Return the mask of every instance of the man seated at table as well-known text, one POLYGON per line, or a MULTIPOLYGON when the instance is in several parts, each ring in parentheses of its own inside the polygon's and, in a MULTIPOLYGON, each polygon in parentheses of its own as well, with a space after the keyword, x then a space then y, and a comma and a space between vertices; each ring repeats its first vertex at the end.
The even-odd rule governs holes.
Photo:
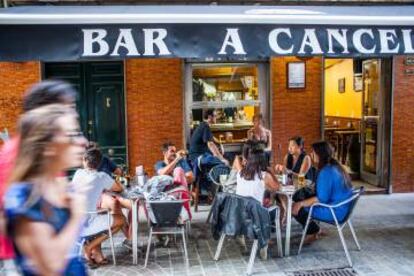
MULTIPOLYGON (((185 199, 190 199, 188 191, 188 184, 192 183, 194 178, 192 170, 185 157, 185 151, 183 150, 178 151, 173 143, 167 142, 162 145, 163 160, 158 161, 155 165, 155 170, 158 175, 168 175, 172 176, 174 180, 174 184, 180 185, 175 189, 169 192, 175 192, 180 194, 180 198, 185 199)), ((188 201, 184 205, 188 213, 191 220, 191 213, 188 201)))
POLYGON ((203 167, 210 168, 216 165, 225 163, 224 164, 228 165, 229 163, 223 156, 214 142, 216 141, 211 131, 210 126, 216 122, 216 114, 214 109, 210 109, 205 112, 204 117, 204 121, 196 128, 191 137, 190 142, 190 147, 189 158, 193 165, 194 169, 202 169, 203 167))
POLYGON ((186 188, 193 180, 193 173, 190 166, 187 161, 185 157, 185 151, 183 150, 178 151, 173 143, 167 142, 162 145, 163 160, 158 161, 155 165, 155 170, 158 175, 169 175, 173 177, 175 182, 182 184, 186 188))

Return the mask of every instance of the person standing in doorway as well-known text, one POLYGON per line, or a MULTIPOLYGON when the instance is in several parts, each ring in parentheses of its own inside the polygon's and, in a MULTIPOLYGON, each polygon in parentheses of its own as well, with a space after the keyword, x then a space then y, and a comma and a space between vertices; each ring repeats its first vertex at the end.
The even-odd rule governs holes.
POLYGON ((257 142, 262 143, 265 145, 265 149, 264 149, 267 161, 268 166, 270 165, 272 148, 272 138, 271 131, 267 129, 263 126, 263 118, 262 114, 255 114, 253 118, 253 122, 254 126, 248 132, 248 139, 257 142))

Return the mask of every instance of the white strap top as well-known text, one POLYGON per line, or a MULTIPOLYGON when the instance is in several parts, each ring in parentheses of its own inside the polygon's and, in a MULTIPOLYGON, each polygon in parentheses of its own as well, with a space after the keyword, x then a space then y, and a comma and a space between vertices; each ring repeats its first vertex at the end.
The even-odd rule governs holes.
POLYGON ((263 199, 265 191, 265 186, 264 179, 266 172, 262 172, 262 178, 261 180, 257 174, 256 174, 253 180, 247 180, 241 177, 240 172, 237 175, 237 183, 236 194, 243 196, 249 197, 249 196, 254 198, 260 202, 261 203, 263 203, 263 199))

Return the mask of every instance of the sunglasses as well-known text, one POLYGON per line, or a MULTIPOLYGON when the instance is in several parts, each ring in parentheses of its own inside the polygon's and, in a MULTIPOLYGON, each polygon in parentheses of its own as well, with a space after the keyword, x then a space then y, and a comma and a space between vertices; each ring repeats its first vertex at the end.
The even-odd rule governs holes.
POLYGON ((69 133, 66 133, 65 136, 66 137, 70 140, 68 142, 71 144, 76 144, 79 140, 80 139, 84 139, 85 137, 83 133, 84 132, 78 131, 73 131, 69 133))

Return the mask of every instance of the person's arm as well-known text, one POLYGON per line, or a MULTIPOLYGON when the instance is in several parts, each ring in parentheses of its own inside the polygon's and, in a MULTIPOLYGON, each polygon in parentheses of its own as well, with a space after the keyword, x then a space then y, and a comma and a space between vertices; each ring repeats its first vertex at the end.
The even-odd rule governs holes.
POLYGON ((264 181, 266 190, 268 190, 272 192, 279 190, 280 185, 275 176, 269 172, 266 172, 265 174, 264 181))
POLYGON ((249 129, 247 133, 247 136, 248 140, 253 140, 253 129, 249 129))
POLYGON ((306 155, 302 163, 300 170, 300 174, 302 174, 306 175, 309 170, 311 167, 311 160, 309 155, 306 155))
POLYGON ((240 155, 236 155, 236 156, 233 162, 232 169, 237 170, 235 171, 239 172, 241 171, 243 167, 242 162, 242 157, 240 155))
POLYGON ((69 220, 62 230, 57 234, 51 225, 44 222, 35 222, 26 218, 21 218, 16 221, 15 234, 15 239, 16 245, 21 253, 26 256, 34 263, 39 275, 59 275, 65 267, 67 262, 66 256, 70 251, 77 239, 79 234, 80 228, 83 218, 85 202, 84 196, 80 195, 75 195, 70 200, 70 205, 71 215, 69 220))
POLYGON ((192 183, 194 180, 194 176, 192 171, 188 171, 190 172, 186 172, 185 175, 186 179, 188 184, 192 183))
POLYGON ((207 144, 209 149, 212 153, 212 154, 220 159, 223 159, 223 157, 220 152, 216 145, 213 141, 208 141, 207 144))
POLYGON ((121 183, 116 181, 114 181, 110 189, 111 191, 116 192, 122 192, 124 188, 123 187, 121 183))
POLYGON ((312 205, 319 202, 319 200, 317 196, 315 196, 310 198, 309 198, 305 200, 299 202, 295 202, 292 207, 292 213, 293 215, 297 215, 299 212, 301 208, 313 206, 312 205))
POLYGON ((165 166, 158 169, 157 172, 158 175, 168 175, 172 174, 173 171, 176 166, 182 158, 183 157, 179 154, 177 154, 177 157, 170 163, 165 166))
POLYGON ((287 155, 285 155, 283 161, 283 165, 279 164, 275 165, 275 171, 279 173, 281 172, 282 174, 287 166, 287 155))
POLYGON ((271 151, 272 149, 272 137, 271 132, 270 130, 266 130, 266 131, 268 138, 268 144, 265 150, 267 151, 271 151))

